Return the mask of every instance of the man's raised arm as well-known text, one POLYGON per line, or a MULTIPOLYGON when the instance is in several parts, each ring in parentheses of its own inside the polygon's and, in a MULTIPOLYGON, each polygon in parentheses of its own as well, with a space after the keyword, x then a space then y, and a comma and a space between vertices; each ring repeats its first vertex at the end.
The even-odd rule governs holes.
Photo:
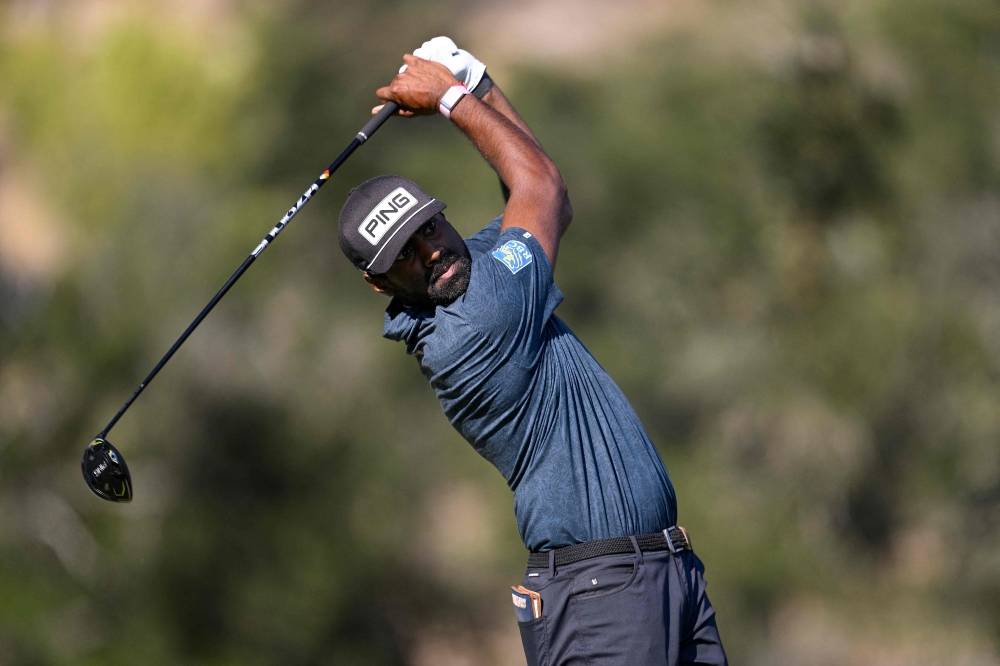
MULTIPOLYGON (((510 190, 510 196, 504 211, 503 228, 514 227, 524 228, 537 238, 554 269, 561 236, 569 222, 571 214, 565 185, 558 170, 534 138, 519 127, 517 121, 523 122, 499 91, 491 91, 486 96, 503 111, 470 95, 462 96, 451 112, 451 119, 466 135, 510 190), (513 119, 505 111, 513 115, 513 119)), ((403 59, 407 67, 389 85, 376 91, 380 99, 396 101, 401 107, 400 116, 425 115, 437 112, 442 96, 458 83, 446 66, 407 54, 403 59)))
MULTIPOLYGON (((513 123, 543 150, 539 141, 497 85, 495 83, 481 100, 500 113, 513 123)), ((568 197, 566 197, 561 212, 561 225, 562 231, 564 234, 572 219, 572 208, 568 197)), ((500 183, 505 202, 509 200, 510 190, 502 179, 500 183)))

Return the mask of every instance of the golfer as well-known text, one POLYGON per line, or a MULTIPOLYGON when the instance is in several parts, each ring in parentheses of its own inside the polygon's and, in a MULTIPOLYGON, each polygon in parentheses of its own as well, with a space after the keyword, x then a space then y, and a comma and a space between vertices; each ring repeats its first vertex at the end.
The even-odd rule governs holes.
POLYGON ((515 495, 515 514, 520 536, 530 553, 525 577, 510 593, 529 666, 575 664, 630 666, 727 663, 706 591, 702 566, 682 528, 676 527, 675 493, 662 461, 626 397, 554 311, 563 298, 553 279, 560 241, 573 215, 561 175, 532 133, 485 71, 485 65, 441 36, 403 57, 404 68, 377 96, 400 104, 400 116, 442 113, 462 131, 498 175, 507 201, 502 216, 464 241, 442 213, 445 204, 399 176, 379 176, 352 190, 338 220, 340 247, 376 291, 391 298, 385 317, 384 337, 403 342, 438 395, 448 420, 477 451, 499 469, 515 495))

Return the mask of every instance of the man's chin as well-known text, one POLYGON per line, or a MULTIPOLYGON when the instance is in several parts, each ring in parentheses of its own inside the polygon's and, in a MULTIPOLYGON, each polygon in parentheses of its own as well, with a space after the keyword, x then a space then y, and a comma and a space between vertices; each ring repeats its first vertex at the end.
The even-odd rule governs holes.
POLYGON ((467 289, 469 284, 469 274, 456 274, 441 284, 436 286, 429 291, 429 295, 431 302, 435 305, 449 305, 463 295, 467 289))
POLYGON ((449 268, 455 267, 451 275, 434 283, 428 291, 428 295, 432 303, 436 305, 449 305, 463 295, 467 289, 471 278, 471 261, 466 258, 459 258, 449 268))

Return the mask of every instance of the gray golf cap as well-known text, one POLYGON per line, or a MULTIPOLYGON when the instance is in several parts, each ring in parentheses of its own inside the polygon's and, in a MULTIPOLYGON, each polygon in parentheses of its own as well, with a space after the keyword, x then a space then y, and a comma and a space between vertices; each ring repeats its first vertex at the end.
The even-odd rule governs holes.
POLYGON ((395 175, 386 175, 373 178, 351 190, 340 214, 338 232, 339 244, 345 255, 359 269, 375 274, 385 273, 392 265, 401 250, 413 233, 432 217, 446 207, 445 203, 432 198, 410 180, 395 175))

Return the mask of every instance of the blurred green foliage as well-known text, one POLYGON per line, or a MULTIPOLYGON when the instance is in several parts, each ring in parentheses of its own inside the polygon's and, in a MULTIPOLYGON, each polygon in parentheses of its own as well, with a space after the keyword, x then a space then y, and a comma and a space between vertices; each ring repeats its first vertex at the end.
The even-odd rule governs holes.
MULTIPOLYGON (((459 133, 438 118, 392 121, 354 156, 203 325, 111 435, 133 469, 136 501, 115 507, 91 497, 78 475, 78 455, 195 313, 360 126, 402 54, 435 33, 457 36, 482 6, 344 3, 241 4, 190 27, 183 12, 133 8, 94 24, 82 14, 4 6, 0 62, 0 664, 523 664, 505 587, 520 579, 524 558, 504 480, 451 430, 425 381, 400 347, 380 338, 382 307, 336 248, 335 219, 350 186, 381 172, 405 175, 449 203, 449 219, 470 234, 503 209, 495 177, 459 133)), ((577 216, 560 253, 557 280, 567 298, 559 311, 630 397, 660 450, 678 490, 680 516, 707 567, 710 591, 733 663, 997 663, 1000 659, 1000 264, 1000 7, 986 0, 885 0, 863 3, 706 3, 694 19, 671 22, 624 50, 570 61, 505 62, 498 80, 565 174, 577 216)))

